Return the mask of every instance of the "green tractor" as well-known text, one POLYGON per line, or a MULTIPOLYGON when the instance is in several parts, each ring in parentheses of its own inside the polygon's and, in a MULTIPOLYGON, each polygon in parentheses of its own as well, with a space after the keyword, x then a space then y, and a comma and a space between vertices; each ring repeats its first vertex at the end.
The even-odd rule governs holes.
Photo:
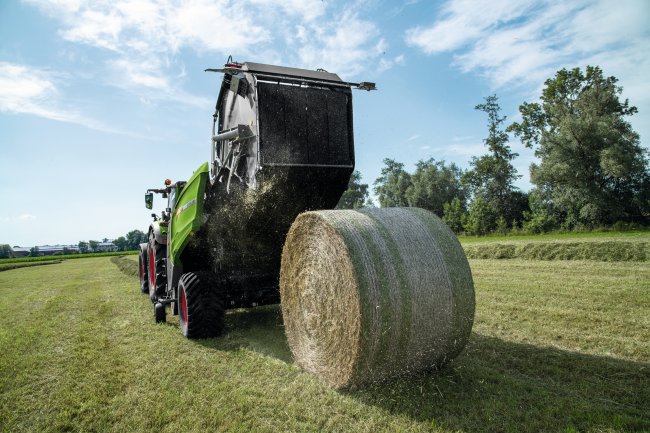
POLYGON ((374 83, 345 83, 338 75, 322 70, 314 71, 247 62, 239 63, 229 61, 223 68, 207 70, 224 74, 213 118, 210 161, 201 165, 187 181, 166 181, 163 188, 148 190, 145 196, 146 208, 153 209, 153 194, 160 194, 167 199, 167 207, 160 215, 152 214, 154 220, 148 231, 148 242, 140 245, 139 262, 141 291, 150 295, 156 322, 165 322, 168 305, 173 315, 178 314, 182 334, 189 338, 217 337, 224 329, 224 310, 279 303, 279 276, 282 247, 291 224, 300 213, 310 210, 333 209, 346 189, 354 167, 352 89, 374 90, 374 83))

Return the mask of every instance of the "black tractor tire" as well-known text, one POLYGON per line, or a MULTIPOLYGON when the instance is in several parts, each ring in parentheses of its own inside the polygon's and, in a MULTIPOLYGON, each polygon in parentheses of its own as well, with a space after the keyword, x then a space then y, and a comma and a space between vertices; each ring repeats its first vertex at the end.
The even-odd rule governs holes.
POLYGON ((224 299, 218 279, 210 272, 188 272, 181 276, 178 286, 178 305, 179 321, 182 334, 188 338, 209 338, 219 336, 224 331, 224 299))
POLYGON ((148 252, 148 287, 150 298, 155 304, 158 298, 164 296, 167 282, 166 269, 166 246, 156 241, 154 233, 152 231, 149 235, 148 252))
POLYGON ((148 243, 143 243, 139 245, 139 269, 140 285, 140 289, 142 293, 149 293, 148 268, 148 243))
POLYGON ((166 308, 164 304, 160 303, 155 303, 154 306, 154 314, 155 322, 158 323, 165 323, 166 321, 166 308))

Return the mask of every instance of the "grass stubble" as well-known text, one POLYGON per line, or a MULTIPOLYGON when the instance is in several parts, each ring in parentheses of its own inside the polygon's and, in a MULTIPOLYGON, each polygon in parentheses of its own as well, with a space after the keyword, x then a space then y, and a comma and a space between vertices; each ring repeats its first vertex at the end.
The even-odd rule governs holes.
POLYGON ((58 265, 16 269, 0 274, 0 432, 113 431, 117 432, 290 431, 442 431, 524 431, 593 432, 650 431, 650 266, 648 262, 545 261, 521 260, 470 260, 476 289, 476 317, 472 335, 464 352, 444 369, 345 392, 333 391, 294 365, 285 338, 279 306, 229 312, 224 337, 192 342, 181 337, 174 317, 166 324, 153 324, 151 302, 139 292, 137 278, 123 274, 107 258, 66 261, 58 265))

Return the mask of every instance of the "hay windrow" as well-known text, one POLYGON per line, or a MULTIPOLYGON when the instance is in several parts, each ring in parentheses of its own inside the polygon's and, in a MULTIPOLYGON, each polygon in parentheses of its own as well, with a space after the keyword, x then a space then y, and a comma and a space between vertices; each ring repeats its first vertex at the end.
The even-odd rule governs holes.
POLYGON ((61 260, 54 260, 52 261, 39 261, 35 262, 15 263, 7 263, 9 264, 0 263, 0 272, 5 271, 27 267, 41 266, 44 265, 56 264, 61 263, 61 260))
POLYGON ((421 209, 395 208, 391 209, 375 209, 307 212, 299 216, 291 227, 284 246, 280 279, 282 306, 288 340, 297 363, 308 371, 315 373, 327 384, 338 388, 380 380, 384 378, 441 365, 458 354, 469 338, 474 316, 474 292, 470 270, 462 249, 452 232, 434 215, 421 209))
POLYGON ((109 260, 118 267, 120 271, 126 275, 138 277, 139 273, 138 262, 129 259, 124 256, 114 256, 109 260))
POLYGON ((650 242, 610 241, 591 241, 577 242, 559 241, 549 242, 545 241, 522 243, 491 243, 465 246, 466 256, 473 259, 513 259, 536 260, 586 260, 616 262, 642 262, 650 260, 650 242))

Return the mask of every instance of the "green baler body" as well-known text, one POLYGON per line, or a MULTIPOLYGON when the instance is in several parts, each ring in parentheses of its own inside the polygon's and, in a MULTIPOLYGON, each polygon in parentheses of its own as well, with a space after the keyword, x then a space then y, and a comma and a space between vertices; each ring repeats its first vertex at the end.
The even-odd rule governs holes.
POLYGON ((205 190, 209 174, 209 164, 206 162, 199 167, 193 174, 182 189, 176 199, 176 203, 172 215, 168 238, 170 259, 175 266, 181 265, 180 258, 183 250, 192 236, 199 230, 203 222, 203 218, 205 190))

